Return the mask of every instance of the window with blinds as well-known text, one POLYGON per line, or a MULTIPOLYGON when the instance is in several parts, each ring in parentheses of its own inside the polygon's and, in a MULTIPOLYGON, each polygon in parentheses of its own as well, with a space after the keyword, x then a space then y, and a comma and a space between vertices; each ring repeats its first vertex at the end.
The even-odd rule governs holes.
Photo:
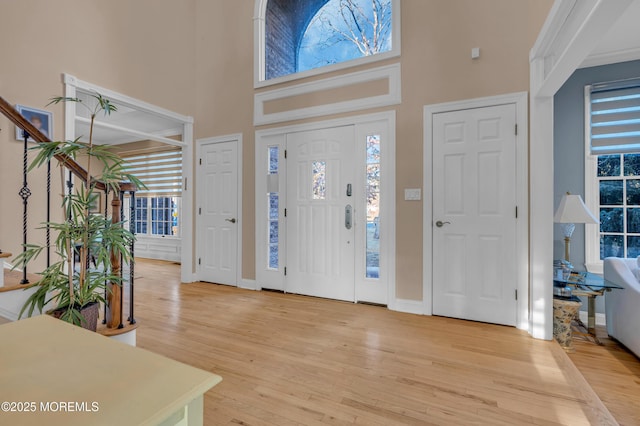
POLYGON ((590 109, 589 114, 590 126, 591 154, 595 155, 615 153, 621 153, 640 152, 640 79, 634 79, 621 81, 595 84, 590 87, 590 109))
POLYGON ((122 155, 126 165, 126 171, 134 175, 142 181, 148 188, 136 192, 143 196, 178 195, 181 193, 182 181, 182 152, 179 148, 174 150, 157 152, 134 155, 122 155))
POLYGON ((600 222, 599 231, 599 260, 612 256, 619 257, 637 257, 640 253, 640 78, 620 81, 595 84, 587 87, 588 95, 587 101, 590 133, 590 152, 597 158, 597 173, 595 181, 597 185, 595 205, 596 203, 600 222))
POLYGON ((151 153, 123 154, 126 170, 137 177, 146 185, 147 189, 141 189, 136 192, 136 211, 134 219, 135 233, 139 235, 160 236, 171 236, 178 237, 180 233, 181 198, 182 178, 182 153, 180 149, 174 149, 151 153))

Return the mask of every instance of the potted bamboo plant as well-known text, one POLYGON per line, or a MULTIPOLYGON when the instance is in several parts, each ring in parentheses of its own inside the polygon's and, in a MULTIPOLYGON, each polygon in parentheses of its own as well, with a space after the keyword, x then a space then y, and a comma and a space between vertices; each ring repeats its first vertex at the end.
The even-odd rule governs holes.
MULTIPOLYGON (((40 273, 41 279, 27 287, 36 289, 21 308, 20 317, 26 312, 28 316, 47 308, 49 313, 63 320, 95 331, 100 303, 106 303, 104 296, 110 282, 121 286, 121 276, 111 270, 111 256, 119 256, 125 262, 132 261, 131 246, 136 237, 120 222, 113 223, 109 215, 91 213, 100 198, 100 191, 96 187, 99 181, 107 189, 107 193, 118 194, 121 182, 129 182, 140 188, 145 187, 135 176, 126 173, 122 159, 107 146, 93 143, 94 120, 97 114, 102 113, 108 115, 116 110, 116 106, 99 94, 95 94, 90 98, 95 105, 88 105, 78 98, 56 97, 48 105, 64 102, 75 102, 90 111, 90 122, 88 142, 81 142, 80 138, 73 141, 62 141, 42 143, 31 148, 38 151, 28 170, 45 165, 55 157, 63 156, 76 161, 82 160, 86 165, 88 179, 69 193, 62 194, 62 209, 65 220, 61 222, 47 222, 42 225, 49 228, 54 236, 52 245, 58 259, 40 273)), ((16 265, 26 265, 37 257, 47 246, 27 243, 25 251, 15 258, 16 265)))

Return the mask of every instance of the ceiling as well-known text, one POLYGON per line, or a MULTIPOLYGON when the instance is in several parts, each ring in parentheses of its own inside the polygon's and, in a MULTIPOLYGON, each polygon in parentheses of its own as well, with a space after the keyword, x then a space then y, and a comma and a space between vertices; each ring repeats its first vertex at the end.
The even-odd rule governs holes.
MULTIPOLYGON (((134 107, 121 102, 112 102, 117 109, 109 114, 101 112, 96 113, 93 137, 94 143, 99 144, 117 145, 144 140, 156 140, 167 144, 166 138, 181 135, 183 131, 183 122, 163 115, 134 107)), ((76 106, 75 134, 84 141, 88 141, 90 127, 89 123, 91 112, 95 110, 96 101, 94 94, 78 90, 77 97, 81 102, 76 106)))
POLYGON ((635 0, 629 7, 625 13, 621 16, 617 22, 602 38, 582 64, 581 67, 587 67, 640 59, 640 0, 635 0))

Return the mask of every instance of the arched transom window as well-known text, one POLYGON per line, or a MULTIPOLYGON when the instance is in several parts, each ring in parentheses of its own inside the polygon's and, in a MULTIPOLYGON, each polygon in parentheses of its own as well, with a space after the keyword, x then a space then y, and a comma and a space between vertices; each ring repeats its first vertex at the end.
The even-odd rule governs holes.
POLYGON ((389 56, 399 54, 399 32, 393 27, 400 25, 394 3, 399 0, 262 0, 267 2, 264 11, 264 59, 263 75, 258 80, 270 80, 324 67, 339 64, 347 66, 377 55, 389 56))

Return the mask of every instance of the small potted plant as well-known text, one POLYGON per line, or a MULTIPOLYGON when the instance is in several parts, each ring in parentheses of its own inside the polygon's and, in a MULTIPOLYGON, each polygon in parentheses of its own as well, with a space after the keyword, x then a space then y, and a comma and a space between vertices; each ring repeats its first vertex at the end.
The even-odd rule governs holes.
MULTIPOLYGON (((20 317, 26 312, 28 316, 47 308, 49 313, 63 320, 96 331, 100 303, 106 303, 104 296, 110 282, 121 286, 120 273, 112 273, 111 260, 114 255, 129 263, 132 259, 131 246, 136 237, 120 222, 113 222, 108 215, 91 213, 100 198, 100 192, 96 187, 98 183, 110 193, 118 195, 121 182, 129 182, 140 188, 145 187, 136 177, 126 172, 122 159, 107 146, 93 144, 93 127, 97 113, 111 114, 117 107, 98 93, 91 97, 96 105, 87 105, 78 98, 54 97, 50 103, 75 102, 87 108, 90 113, 89 142, 81 142, 79 138, 73 141, 46 142, 33 147, 37 154, 30 165, 29 170, 42 166, 56 157, 84 161, 88 178, 72 192, 62 195, 63 222, 48 222, 44 224, 55 236, 53 244, 57 260, 40 273, 41 278, 26 288, 36 288, 21 308, 20 317)), ((16 265, 25 265, 36 258, 47 246, 27 243, 24 251, 15 259, 16 265)))

